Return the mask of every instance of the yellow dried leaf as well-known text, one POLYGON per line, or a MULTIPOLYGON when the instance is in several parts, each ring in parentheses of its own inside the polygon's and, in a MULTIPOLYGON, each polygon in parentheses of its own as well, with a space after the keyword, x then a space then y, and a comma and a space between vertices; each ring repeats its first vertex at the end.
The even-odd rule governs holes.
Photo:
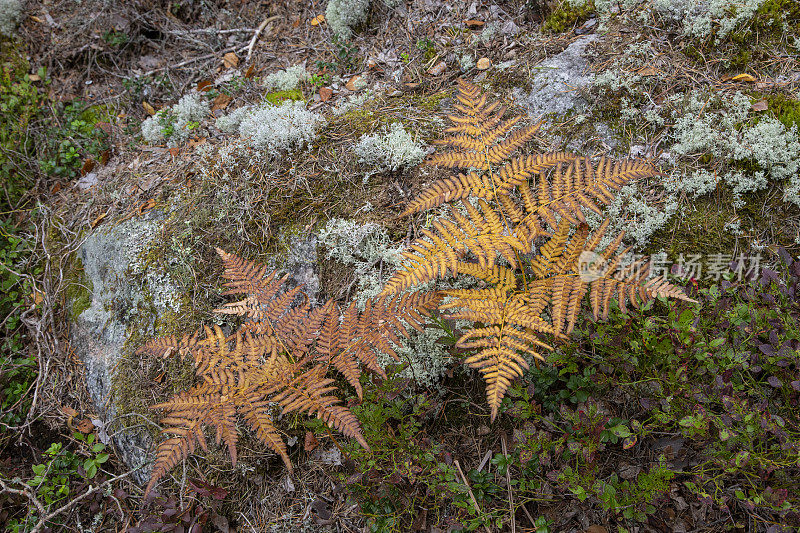
POLYGON ((152 116, 156 114, 156 111, 154 107, 146 101, 142 101, 142 106, 145 111, 148 115, 152 116))
POLYGON ((237 55, 233 52, 227 52, 223 57, 223 64, 225 68, 233 68, 237 67, 239 63, 239 59, 237 55))
POLYGON ((322 14, 317 15, 317 16, 310 20, 310 24, 313 26, 317 26, 324 22, 326 17, 322 14))

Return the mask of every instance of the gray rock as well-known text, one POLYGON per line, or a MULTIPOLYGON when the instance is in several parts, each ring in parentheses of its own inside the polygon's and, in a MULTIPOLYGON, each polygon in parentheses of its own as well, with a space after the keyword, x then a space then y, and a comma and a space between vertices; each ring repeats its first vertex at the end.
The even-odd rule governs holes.
POLYGON ((593 76, 588 70, 588 64, 585 54, 586 46, 599 38, 595 35, 589 35, 580 38, 571 44, 561 53, 544 61, 534 68, 536 72, 531 81, 533 89, 527 95, 522 88, 517 88, 514 92, 514 96, 522 106, 526 108, 531 116, 538 119, 542 115, 554 113, 561 116, 571 110, 581 110, 586 106, 585 102, 578 94, 578 90, 591 84, 593 76))
POLYGON ((87 387, 104 427, 111 427, 109 433, 114 432, 113 442, 126 464, 132 468, 141 467, 133 476, 136 482, 143 483, 149 476, 148 454, 153 442, 146 430, 121 428, 116 419, 116 410, 111 394, 113 370, 122 356, 122 350, 127 338, 127 329, 133 318, 131 311, 142 296, 141 291, 131 285, 125 273, 131 261, 149 240, 155 236, 161 224, 157 213, 152 213, 146 218, 129 220, 109 229, 101 229, 91 234, 80 247, 77 254, 82 261, 85 275, 92 287, 92 305, 78 316, 71 330, 72 347, 85 366, 87 387))

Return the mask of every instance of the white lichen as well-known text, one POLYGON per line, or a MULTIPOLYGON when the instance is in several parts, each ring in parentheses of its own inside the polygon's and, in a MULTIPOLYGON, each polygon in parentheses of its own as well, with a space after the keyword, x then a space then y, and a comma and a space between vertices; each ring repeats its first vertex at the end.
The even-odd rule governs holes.
POLYGON ((352 36, 353 28, 365 22, 367 17, 370 4, 370 0, 329 0, 326 10, 325 19, 328 25, 336 36, 341 39, 347 40, 352 36))
POLYGON ((241 119, 239 126, 239 132, 249 146, 272 153, 283 150, 301 148, 312 141, 317 128, 324 120, 321 116, 306 109, 304 102, 286 101, 279 106, 274 106, 266 102, 254 108, 241 119))
POLYGON ((289 91, 294 89, 302 82, 308 80, 310 76, 304 67, 300 65, 296 65, 275 73, 270 74, 264 78, 263 83, 266 89, 270 91, 289 91))
POLYGON ((358 156, 360 162, 378 167, 384 170, 396 171, 402 168, 407 168, 419 164, 426 155, 422 145, 413 138, 403 127, 402 123, 396 122, 391 125, 389 130, 382 134, 364 134, 353 148, 354 153, 358 156))
POLYGON ((249 106, 245 106, 238 108, 227 115, 217 118, 215 125, 218 129, 225 133, 232 133, 237 132, 242 121, 248 114, 252 112, 252 108, 249 106))
POLYGON ((752 20, 757 11, 766 0, 655 0, 654 8, 665 20, 682 26, 683 35, 703 40, 714 36, 717 44, 729 34, 746 27, 752 20))
POLYGON ((11 38, 22 19, 23 9, 22 3, 18 0, 0 0, 0 34, 11 38))
POLYGON ((209 103, 198 93, 191 93, 181 98, 177 104, 159 111, 144 121, 141 126, 142 135, 145 141, 151 143, 158 143, 166 140, 169 147, 178 145, 188 139, 200 126, 201 121, 210 113, 209 103))

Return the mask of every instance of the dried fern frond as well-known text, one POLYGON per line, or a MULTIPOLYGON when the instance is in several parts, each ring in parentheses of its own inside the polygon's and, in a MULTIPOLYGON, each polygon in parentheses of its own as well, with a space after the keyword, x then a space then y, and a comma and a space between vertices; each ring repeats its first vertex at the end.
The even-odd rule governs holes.
POLYGON ((629 249, 621 249, 623 234, 602 250, 598 249, 609 224, 607 220, 591 236, 584 210, 601 214, 619 189, 634 180, 660 175, 648 161, 612 162, 604 156, 597 161, 562 153, 511 155, 535 134, 539 124, 518 128, 522 117, 502 118, 506 110, 487 100, 478 87, 460 81, 454 115, 448 117, 454 125, 445 131, 450 135, 437 142, 448 149, 429 158, 428 164, 455 169, 478 169, 441 179, 409 203, 402 216, 451 203, 448 215, 434 219, 403 255, 404 262, 383 288, 383 295, 399 293, 436 279, 459 275, 475 278, 480 288, 441 291, 446 298, 439 306, 449 319, 470 321, 478 325, 462 334, 456 346, 475 351, 463 361, 480 372, 487 384, 487 400, 494 420, 509 384, 526 370, 529 358, 543 359, 542 351, 551 350, 545 339, 562 339, 573 330, 588 292, 594 318, 607 318, 612 301, 618 301, 621 311, 658 296, 693 301, 681 289, 663 280, 649 280, 649 265, 644 261, 624 264, 629 249))
POLYGON ((159 445, 147 492, 179 462, 195 451, 196 444, 207 450, 203 427, 215 429, 217 443, 224 443, 235 465, 237 455, 237 419, 241 420, 292 469, 285 443, 273 423, 272 412, 276 405, 284 413, 299 412, 320 418, 329 426, 368 448, 357 419, 333 393, 338 390, 329 374, 330 369, 341 373, 361 397, 361 366, 385 377, 385 372, 376 359, 380 352, 396 357, 392 344, 409 334, 407 327, 421 329, 424 315, 437 306, 442 296, 436 293, 416 293, 370 299, 362 312, 351 304, 340 317, 340 308, 332 302, 312 309, 307 299, 297 302, 303 288, 284 289, 285 277, 279 278, 261 265, 218 249, 224 265, 229 294, 246 294, 245 300, 223 306, 218 312, 251 318, 231 335, 225 335, 219 326, 207 327, 192 335, 154 339, 142 346, 137 353, 166 357, 176 355, 192 358, 199 384, 151 408, 164 411, 163 432, 169 437, 159 445))

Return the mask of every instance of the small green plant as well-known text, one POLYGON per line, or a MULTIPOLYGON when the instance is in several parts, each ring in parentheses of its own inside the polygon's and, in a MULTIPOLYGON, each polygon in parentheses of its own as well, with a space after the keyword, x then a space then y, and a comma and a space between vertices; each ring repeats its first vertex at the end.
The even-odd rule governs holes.
POLYGON ((436 54, 436 50, 434 41, 430 38, 424 37, 425 38, 418 39, 416 43, 416 49, 423 54, 424 60, 429 60, 433 58, 436 54))
POLYGON ((125 33, 113 29, 107 31, 103 33, 102 38, 109 46, 117 48, 127 44, 130 40, 129 36, 125 33))

